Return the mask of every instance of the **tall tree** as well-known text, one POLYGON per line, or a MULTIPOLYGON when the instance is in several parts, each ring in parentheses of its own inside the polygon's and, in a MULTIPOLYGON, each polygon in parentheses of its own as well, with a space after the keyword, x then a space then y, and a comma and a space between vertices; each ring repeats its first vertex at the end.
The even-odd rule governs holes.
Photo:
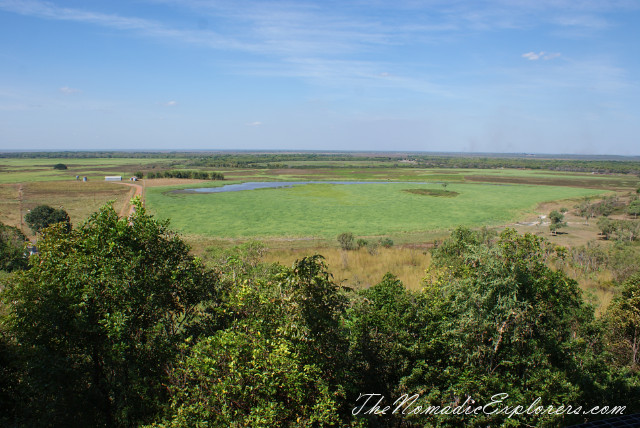
POLYGON ((67 232, 71 229, 71 222, 68 214, 63 208, 56 209, 47 205, 40 205, 30 211, 25 216, 25 221, 32 231, 37 234, 42 232, 46 228, 53 224, 62 223, 64 228, 67 232))
POLYGON ((128 218, 120 218, 111 206, 103 208, 78 229, 67 232, 64 225, 52 226, 39 243, 40 254, 30 270, 18 273, 6 282, 3 297, 9 303, 8 329, 25 362, 23 412, 18 424, 38 426, 133 426, 152 419, 166 397, 166 374, 169 364, 177 357, 179 345, 197 323, 206 321, 205 307, 216 297, 216 275, 206 270, 198 260, 189 255, 187 245, 167 229, 167 225, 148 216, 138 199, 134 214, 128 218))

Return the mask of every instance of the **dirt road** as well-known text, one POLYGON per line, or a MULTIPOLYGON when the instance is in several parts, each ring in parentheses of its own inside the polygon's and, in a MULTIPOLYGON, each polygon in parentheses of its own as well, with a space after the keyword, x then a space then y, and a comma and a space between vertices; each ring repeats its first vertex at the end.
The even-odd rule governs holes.
POLYGON ((131 187, 131 189, 127 199, 121 210, 119 214, 120 217, 127 217, 132 214, 135 208, 130 202, 132 198, 138 196, 143 197, 143 186, 139 184, 133 182, 131 183, 121 182, 121 184, 131 187))

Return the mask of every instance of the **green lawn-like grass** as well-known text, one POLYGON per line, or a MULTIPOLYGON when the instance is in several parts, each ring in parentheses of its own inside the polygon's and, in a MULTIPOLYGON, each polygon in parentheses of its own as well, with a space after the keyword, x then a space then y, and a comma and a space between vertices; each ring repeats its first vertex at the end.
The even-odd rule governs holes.
POLYGON ((148 208, 159 217, 171 219, 171 227, 184 233, 226 238, 311 237, 329 238, 346 231, 365 236, 448 229, 461 225, 473 227, 505 224, 533 210, 539 202, 581 197, 603 193, 593 189, 550 186, 476 184, 450 183, 447 190, 460 194, 454 198, 430 197, 405 191, 409 189, 442 190, 438 183, 372 183, 343 185, 327 184, 312 184, 288 188, 207 194, 177 194, 169 192, 167 188, 147 188, 146 200, 148 208))

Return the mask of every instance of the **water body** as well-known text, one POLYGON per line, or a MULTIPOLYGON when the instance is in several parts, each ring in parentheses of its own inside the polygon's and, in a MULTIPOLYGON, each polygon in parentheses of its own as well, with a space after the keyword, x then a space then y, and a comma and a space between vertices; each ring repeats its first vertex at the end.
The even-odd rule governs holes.
POLYGON ((232 192, 250 190, 273 188, 289 188, 295 186, 311 184, 340 184, 342 185, 357 184, 404 183, 421 184, 428 184, 424 182, 408 182, 386 181, 294 181, 290 182, 247 182, 239 184, 233 184, 210 188, 196 188, 179 190, 175 193, 215 193, 232 192))

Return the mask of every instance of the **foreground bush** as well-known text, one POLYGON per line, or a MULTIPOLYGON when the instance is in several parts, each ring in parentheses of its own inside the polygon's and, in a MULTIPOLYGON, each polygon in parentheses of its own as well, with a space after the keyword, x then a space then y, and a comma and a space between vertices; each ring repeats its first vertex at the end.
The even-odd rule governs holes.
POLYGON ((111 206, 103 208, 78 229, 67 232, 62 224, 49 228, 39 243, 40 255, 32 258, 32 268, 7 279, 3 296, 9 313, 5 320, 5 328, 12 338, 10 343, 21 363, 16 369, 20 377, 18 408, 14 416, 16 425, 51 426, 128 426, 153 419, 166 398, 166 373, 190 327, 203 320, 202 305, 216 297, 216 277, 188 253, 188 247, 162 224, 146 214, 141 204, 137 203, 135 213, 129 218, 119 218, 111 206))

